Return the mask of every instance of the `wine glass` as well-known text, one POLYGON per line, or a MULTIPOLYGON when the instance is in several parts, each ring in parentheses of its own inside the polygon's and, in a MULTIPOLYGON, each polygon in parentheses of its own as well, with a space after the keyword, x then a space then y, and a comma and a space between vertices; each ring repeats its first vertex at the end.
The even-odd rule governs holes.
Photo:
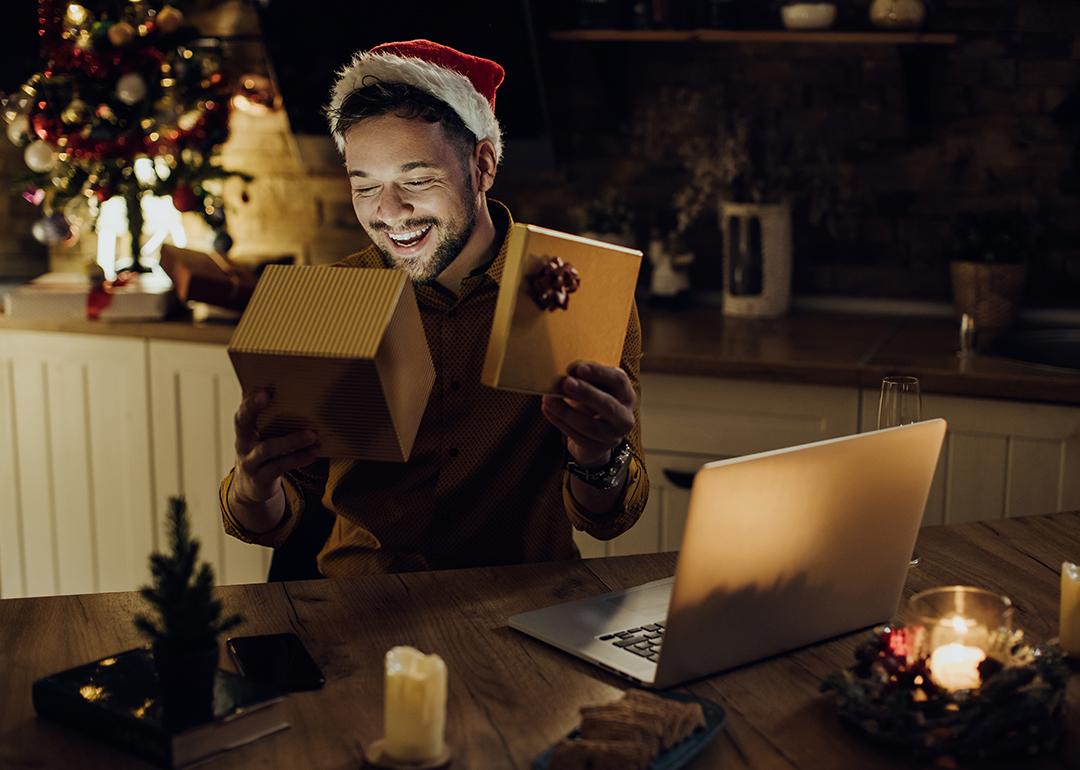
POLYGON ((882 379, 877 429, 906 425, 920 421, 921 417, 921 400, 919 379, 908 376, 889 376, 882 379))
MULTIPOLYGON (((921 419, 921 400, 919 379, 908 376, 889 376, 882 379, 878 416, 878 429, 893 427, 915 423, 921 419)), ((909 566, 918 566, 919 556, 913 552, 909 566)))

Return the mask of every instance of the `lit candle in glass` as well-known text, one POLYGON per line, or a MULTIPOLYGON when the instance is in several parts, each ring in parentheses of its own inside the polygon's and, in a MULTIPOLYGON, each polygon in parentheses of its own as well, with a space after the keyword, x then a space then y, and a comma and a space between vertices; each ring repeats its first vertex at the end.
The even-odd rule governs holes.
POLYGON ((1011 633, 1012 606, 1008 598, 975 588, 952 586, 922 592, 912 598, 910 606, 915 615, 916 647, 920 655, 927 656, 930 675, 934 683, 948 691, 977 689, 981 684, 980 664, 989 658, 1003 653, 1002 646, 1006 645, 1011 633))
POLYGON ((426 655, 411 647, 399 646, 391 649, 385 656, 384 731, 383 750, 390 759, 408 762, 421 762, 436 759, 444 753, 444 738, 447 692, 447 668, 441 657, 436 654, 426 655))
POLYGON ((1059 636, 1061 646, 1067 655, 1080 658, 1080 565, 1064 561, 1062 568, 1060 608, 1060 625, 1059 636))

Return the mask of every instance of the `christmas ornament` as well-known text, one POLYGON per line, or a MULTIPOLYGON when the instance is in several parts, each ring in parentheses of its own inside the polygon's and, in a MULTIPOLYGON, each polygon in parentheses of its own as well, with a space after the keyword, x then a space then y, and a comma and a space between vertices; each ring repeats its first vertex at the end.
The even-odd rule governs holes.
POLYGON ((204 220, 213 228, 218 228, 225 223, 225 211, 223 206, 220 202, 216 201, 207 205, 204 211, 204 220))
POLYGON ((76 98, 70 102, 61 114, 61 119, 65 124, 72 125, 85 123, 90 116, 91 112, 88 104, 80 99, 76 98))
POLYGON ((66 13, 64 19, 64 25, 67 30, 76 30, 83 27, 90 19, 90 15, 86 8, 76 3, 72 3, 67 6, 66 13))
POLYGON ((131 106, 143 100, 147 93, 147 88, 145 80, 137 73, 132 72, 121 76, 117 82, 115 92, 118 99, 126 105, 131 106))
POLYGON ((344 154, 344 137, 338 126, 337 112, 350 94, 375 80, 387 83, 402 83, 414 86, 446 103, 460 116, 465 125, 476 138, 489 140, 494 145, 497 164, 501 158, 503 146, 501 128, 495 116, 496 92, 505 75, 504 69, 497 62, 467 54, 425 39, 382 44, 355 55, 350 63, 341 71, 333 89, 329 109, 331 129, 339 150, 344 154))
POLYGON ((107 35, 109 42, 116 47, 122 47, 128 45, 134 38, 136 34, 136 29, 126 21, 122 21, 112 25, 108 28, 107 35))
POLYGON ((46 196, 45 190, 38 188, 32 188, 23 192, 22 195, 23 199, 35 206, 40 206, 46 196))
POLYGON ((197 208, 198 200, 192 188, 186 185, 182 185, 177 187, 172 194, 172 202, 177 211, 182 212, 188 212, 193 211, 197 208))
POLYGON ((156 14, 155 21, 159 30, 164 34, 170 34, 180 28, 184 21, 183 13, 178 9, 172 6, 166 5, 156 14))
POLYGON ((71 227, 62 214, 55 213, 34 222, 31 230, 33 237, 39 242, 46 245, 56 245, 71 236, 71 227))
POLYGON ((215 252, 225 255, 233 247, 233 239, 225 230, 219 230, 215 235, 212 245, 215 252))
POLYGON ((56 154, 49 144, 41 140, 37 140, 28 145, 24 151, 24 159, 28 167, 33 171, 41 173, 45 173, 53 169, 57 161, 56 154))
POLYGON ((8 139, 17 146, 22 146, 29 139, 30 133, 30 123, 27 116, 22 115, 16 117, 13 121, 8 124, 6 131, 8 139))
POLYGON ((250 73, 239 76, 238 89, 232 100, 233 106, 246 113, 256 115, 262 115, 280 109, 280 99, 272 82, 267 76, 250 73))
POLYGON ((20 90, 4 98, 0 103, 2 106, 2 114, 5 122, 10 124, 18 118, 27 116, 31 107, 34 93, 34 89, 27 90, 27 86, 23 86, 20 90))

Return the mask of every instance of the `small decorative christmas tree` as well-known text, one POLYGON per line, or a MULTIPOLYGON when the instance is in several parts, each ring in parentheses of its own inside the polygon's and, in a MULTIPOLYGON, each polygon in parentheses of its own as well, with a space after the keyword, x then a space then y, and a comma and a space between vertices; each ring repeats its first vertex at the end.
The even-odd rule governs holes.
POLYGON ((157 611, 155 620, 141 612, 135 616, 135 625, 153 644, 156 652, 165 651, 176 654, 195 653, 211 648, 215 650, 215 666, 218 636, 241 623, 242 617, 235 614, 222 618, 222 603, 212 595, 214 579, 211 566, 204 562, 196 567, 200 545, 199 541, 191 537, 185 498, 172 496, 169 500, 168 532, 171 554, 153 553, 150 558, 153 584, 140 589, 140 594, 157 611))
POLYGON ((153 553, 150 558, 153 583, 140 589, 140 594, 156 611, 156 618, 140 613, 134 619, 136 627, 151 641, 165 721, 178 726, 200 723, 212 718, 216 675, 219 656, 218 636, 241 622, 239 614, 222 617, 222 603, 211 595, 214 581, 212 568, 206 563, 198 564, 199 542, 191 537, 184 497, 170 497, 167 526, 171 553, 153 553))

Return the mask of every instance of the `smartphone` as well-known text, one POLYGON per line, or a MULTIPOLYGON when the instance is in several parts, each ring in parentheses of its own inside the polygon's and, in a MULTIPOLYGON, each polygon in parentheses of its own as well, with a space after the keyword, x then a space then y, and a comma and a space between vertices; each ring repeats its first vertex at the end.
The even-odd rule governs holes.
POLYGON ((241 675, 251 680, 276 686, 285 691, 311 690, 321 688, 325 683, 324 676, 297 636, 291 633, 237 637, 229 638, 226 643, 229 653, 241 675))

